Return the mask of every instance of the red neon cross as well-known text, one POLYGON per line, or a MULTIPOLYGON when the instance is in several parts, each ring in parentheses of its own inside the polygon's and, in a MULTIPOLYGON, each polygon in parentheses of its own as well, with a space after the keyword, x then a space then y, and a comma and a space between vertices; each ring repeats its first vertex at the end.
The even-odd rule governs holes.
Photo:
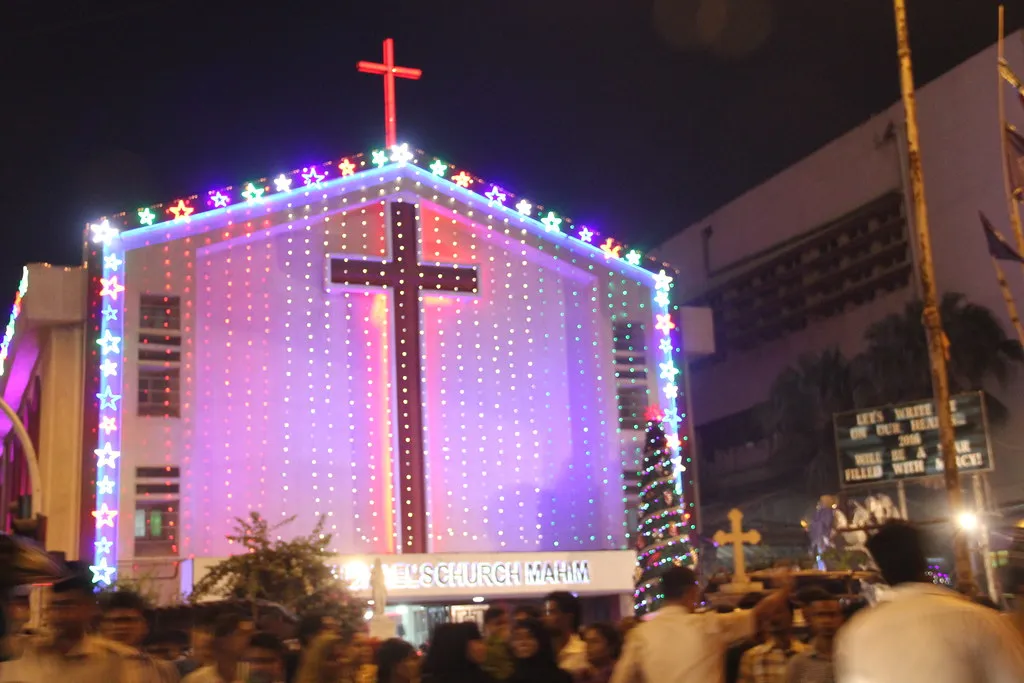
POLYGON ((381 262, 332 257, 330 264, 330 281, 339 284, 393 288, 394 362, 394 381, 398 394, 397 430, 399 458, 399 513, 403 552, 426 553, 426 484, 424 474, 423 420, 421 374, 420 290, 477 293, 478 275, 476 267, 427 265, 420 263, 415 205, 393 201, 390 205, 391 227, 390 260, 381 262))
POLYGON ((396 99, 395 90, 395 77, 413 80, 419 80, 423 74, 421 69, 395 66, 393 39, 387 38, 383 43, 383 63, 375 63, 364 61, 358 62, 357 68, 360 72, 384 75, 385 122, 386 128, 385 146, 389 149, 397 144, 396 99))

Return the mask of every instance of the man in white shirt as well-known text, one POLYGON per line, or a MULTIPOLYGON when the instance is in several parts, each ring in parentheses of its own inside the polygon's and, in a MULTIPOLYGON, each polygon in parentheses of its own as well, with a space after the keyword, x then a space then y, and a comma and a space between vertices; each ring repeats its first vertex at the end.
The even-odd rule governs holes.
POLYGON ((1024 680, 1024 644, 995 610, 980 606, 955 592, 933 584, 925 575, 928 568, 922 535, 909 523, 894 521, 883 526, 866 544, 885 581, 892 587, 875 607, 862 610, 839 632, 835 653, 836 681, 842 683, 1018 683, 1024 680))
POLYGON ((576 675, 589 668, 586 652, 586 644, 578 635, 581 619, 581 607, 577 597, 568 592, 558 591, 548 595, 545 600, 544 622, 550 632, 559 667, 571 674, 576 675))
POLYGON ((789 600, 790 588, 788 581, 782 589, 762 600, 754 609, 723 613, 711 612, 697 615, 694 611, 700 599, 700 590, 695 572, 690 568, 673 566, 661 576, 661 591, 665 596, 665 605, 657 611, 652 619, 637 626, 629 635, 622 655, 612 675, 610 683, 723 683, 725 651, 732 643, 753 637, 758 619, 764 614, 780 609, 789 600))

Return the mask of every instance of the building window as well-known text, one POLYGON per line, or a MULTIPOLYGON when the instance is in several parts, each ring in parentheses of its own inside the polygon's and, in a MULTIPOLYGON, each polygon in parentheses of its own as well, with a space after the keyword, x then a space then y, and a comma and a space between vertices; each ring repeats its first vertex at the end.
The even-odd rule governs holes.
POLYGON ((178 555, 177 533, 180 499, 180 469, 175 466, 141 466, 136 469, 136 482, 135 489, 136 505, 134 521, 135 525, 135 557, 163 557, 178 555))
POLYGON ((646 414, 649 402, 648 372, 646 358, 646 337, 643 324, 633 321, 615 321, 613 325, 613 346, 615 353, 615 366, 620 428, 624 430, 639 431, 645 430, 646 414))
POLYGON ((138 366, 138 415, 150 417, 180 417, 180 367, 171 367, 138 366))
POLYGON ((181 325, 180 315, 181 307, 180 297, 151 294, 142 294, 140 298, 140 317, 139 328, 146 330, 181 330, 181 325))

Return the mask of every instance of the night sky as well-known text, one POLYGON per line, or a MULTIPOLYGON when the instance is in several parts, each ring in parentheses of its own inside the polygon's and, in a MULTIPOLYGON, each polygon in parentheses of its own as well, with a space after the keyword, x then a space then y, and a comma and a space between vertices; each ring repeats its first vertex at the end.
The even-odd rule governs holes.
MULTIPOLYGON (((23 262, 80 263, 83 224, 93 218, 372 149, 383 144, 382 79, 355 71, 359 59, 380 61, 382 38, 395 37, 397 62, 426 71, 421 82, 398 82, 399 138, 645 250, 892 103, 899 97, 891 0, 363 0, 261 2, 228 0, 3 0, 0 4, 0 154, 0 213, 6 239, 0 250, 0 302, 13 295, 23 262)), ((996 40, 997 0, 907 0, 918 85, 935 77, 996 40)), ((1024 7, 1011 1, 1009 28, 1024 26, 1024 7)))

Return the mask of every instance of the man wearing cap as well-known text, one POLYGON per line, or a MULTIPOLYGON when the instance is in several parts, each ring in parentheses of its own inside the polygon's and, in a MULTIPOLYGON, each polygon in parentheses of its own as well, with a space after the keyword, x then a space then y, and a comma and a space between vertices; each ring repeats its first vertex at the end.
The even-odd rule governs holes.
POLYGON ((89 635, 87 631, 96 613, 96 602, 91 581, 86 576, 75 575, 53 585, 51 598, 48 608, 48 621, 52 634, 43 641, 29 645, 20 658, 0 664, 0 683, 57 683, 77 681, 122 681, 122 657, 117 644, 89 635))

